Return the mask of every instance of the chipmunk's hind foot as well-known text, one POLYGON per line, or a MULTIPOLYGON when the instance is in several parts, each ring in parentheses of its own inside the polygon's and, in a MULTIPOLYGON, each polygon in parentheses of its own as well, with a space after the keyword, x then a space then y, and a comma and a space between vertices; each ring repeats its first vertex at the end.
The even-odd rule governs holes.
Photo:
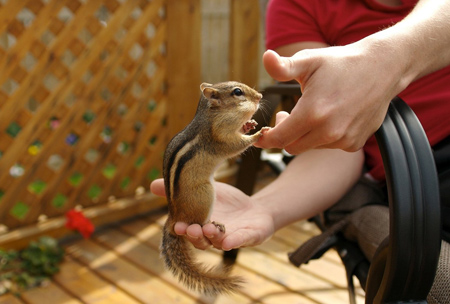
POLYGON ((224 234, 226 231, 226 229, 224 224, 214 221, 210 222, 219 229, 219 231, 223 232, 224 234))

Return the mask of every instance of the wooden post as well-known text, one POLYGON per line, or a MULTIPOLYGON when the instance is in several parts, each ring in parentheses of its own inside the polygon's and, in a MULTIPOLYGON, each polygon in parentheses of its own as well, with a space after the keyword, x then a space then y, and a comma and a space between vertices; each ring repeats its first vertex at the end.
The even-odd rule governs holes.
POLYGON ((167 0, 167 19, 168 27, 167 50, 167 79, 169 103, 168 112, 168 135, 171 137, 183 128, 194 116, 198 100, 200 96, 201 62, 201 0, 167 0))
POLYGON ((259 51, 260 5, 258 0, 231 0, 230 19, 230 68, 229 76, 230 80, 234 80, 242 82, 252 87, 256 87, 258 83, 258 71, 260 59, 259 51))
MULTIPOLYGON (((230 47, 229 52, 230 56, 229 60, 230 64, 229 75, 230 80, 235 80, 256 88, 258 83, 260 57, 259 52, 260 8, 259 0, 231 0, 230 17, 230 47)), ((237 176, 235 186, 247 194, 252 195, 257 171, 260 164, 260 149, 256 149, 250 153, 244 153, 241 157, 241 162, 237 176)), ((234 253, 232 252, 227 254, 232 261, 234 253)), ((254 118, 258 119, 259 115, 254 118)), ((260 126, 262 126, 259 120, 260 126)))

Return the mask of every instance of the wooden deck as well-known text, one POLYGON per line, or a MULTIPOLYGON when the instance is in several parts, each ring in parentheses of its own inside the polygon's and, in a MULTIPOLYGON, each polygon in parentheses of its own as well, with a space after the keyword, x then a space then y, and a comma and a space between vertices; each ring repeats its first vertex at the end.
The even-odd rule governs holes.
MULTIPOLYGON (((345 284, 345 273, 336 252, 332 251, 327 253, 324 258, 298 269, 288 263, 286 253, 292 250, 299 243, 318 232, 314 225, 305 221, 296 223, 277 232, 272 239, 257 247, 242 249, 239 253, 237 263, 232 272, 245 278, 246 282, 241 292, 237 294, 212 298, 201 296, 184 288, 165 270, 159 257, 160 230, 166 214, 158 213, 137 218, 96 232, 91 239, 73 241, 65 245, 67 253, 65 261, 61 266, 61 270, 47 286, 30 290, 17 297, 10 295, 0 297, 0 303, 93 303, 97 304, 124 303, 248 303, 272 303, 276 304, 305 303, 329 303, 333 304, 348 303, 348 296, 345 284)), ((199 252, 199 258, 206 263, 219 263, 222 254, 216 250, 209 250, 204 252, 199 252)), ((359 289, 358 303, 363 303, 363 292, 359 289)))

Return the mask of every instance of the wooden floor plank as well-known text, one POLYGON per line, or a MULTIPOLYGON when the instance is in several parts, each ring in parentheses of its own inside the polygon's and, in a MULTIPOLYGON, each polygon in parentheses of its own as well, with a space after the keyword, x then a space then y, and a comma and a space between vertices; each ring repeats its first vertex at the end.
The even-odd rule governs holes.
MULTIPOLYGON (((310 228, 309 226, 314 224, 305 221, 299 221, 293 224, 294 226, 290 225, 283 228, 279 230, 275 233, 274 238, 286 243, 293 250, 297 248, 306 241, 312 237, 320 233, 318 229, 310 228), (295 225, 299 225, 296 227, 301 227, 300 225, 304 224, 307 223, 306 227, 308 227, 306 232, 305 232, 300 229, 296 228, 295 225), (315 230, 317 229, 317 232, 312 232, 315 230)), ((342 263, 338 255, 324 255, 323 258, 333 262, 341 267, 342 263)))
POLYGON ((56 282, 85 303, 106 304, 129 304, 140 303, 125 293, 113 284, 111 284, 98 276, 87 267, 74 261, 70 257, 66 257, 65 261, 61 266, 60 272, 53 277, 56 282))
POLYGON ((64 290, 52 282, 50 282, 41 287, 31 289, 24 292, 19 296, 28 304, 39 304, 46 303, 51 304, 49 303, 56 304, 82 304, 79 300, 73 297, 64 290))
MULTIPOLYGON (((259 273, 255 273, 237 265, 233 270, 233 274, 243 277, 246 282, 241 292, 248 297, 252 298, 256 301, 260 301, 264 303, 276 303, 277 299, 277 295, 283 295, 289 292, 279 284, 263 278, 259 273)), ((160 237, 160 226, 154 223, 149 225, 149 223, 144 221, 134 221, 131 223, 123 225, 119 228, 149 245, 152 249, 157 251, 160 237)), ((219 251, 209 250, 207 251, 197 251, 197 258, 201 261, 209 265, 217 265, 221 260, 221 254, 219 251)), ((292 301, 286 303, 315 303, 302 295, 290 292, 289 296, 292 301)), ((167 273, 161 264, 162 269, 161 275, 174 284, 178 284, 171 274, 167 273)), ((109 238, 116 241, 120 239, 119 235, 115 234, 109 238)), ((228 297, 225 298, 229 301, 233 300, 228 297)), ((137 256, 133 259, 140 260, 137 256)), ((227 302, 230 303, 242 303, 240 302, 227 302)), ((283 296, 285 299, 287 296, 283 296)))
MULTIPOLYGON (((260 274, 273 281, 281 284, 293 292, 295 291, 304 296, 313 299, 319 303, 331 303, 330 300, 348 302, 348 294, 345 281, 345 272, 342 268, 331 276, 332 280, 328 277, 326 281, 322 280, 329 272, 314 271, 313 275, 310 271, 306 271, 314 267, 308 266, 304 270, 293 267, 290 263, 274 262, 276 271, 269 274, 257 269, 258 265, 263 265, 267 259, 267 255, 270 249, 266 246, 266 251, 261 252, 257 248, 246 248, 241 251, 238 256, 241 257, 244 250, 251 250, 247 255, 248 259, 242 261, 238 259, 240 265, 260 274), (294 278, 294 282, 298 282, 298 286, 292 286, 282 279, 288 274, 294 278), (258 261, 255 266, 252 262, 252 258, 258 256, 258 261), (319 287, 308 286, 313 282, 319 283, 319 287), (339 282, 339 285, 334 285, 333 282, 339 282)), ((298 223, 296 227, 286 227, 276 232, 276 238, 281 239, 291 246, 284 247, 285 253, 293 250, 303 241, 308 239, 319 231, 311 223, 298 223), (307 232, 303 233, 298 228, 303 226, 307 227, 307 232)), ((326 258, 337 267, 343 267, 338 256, 331 252, 326 254, 326 258)), ((159 218, 154 215, 151 217, 145 219, 156 222, 161 227, 165 221, 165 215, 159 218)), ((359 289, 357 299, 358 303, 363 303, 363 297, 359 296, 364 293, 359 289)), ((319 266, 330 262, 317 261, 319 266)), ((149 240, 154 243, 158 238, 153 237, 149 240)), ((152 231, 157 231, 156 226, 152 231)))
MULTIPOLYGON (((339 304, 348 303, 348 296, 345 284, 345 273, 341 265, 335 261, 336 257, 314 261, 298 269, 292 266, 287 259, 287 253, 293 249, 292 238, 302 239, 311 236, 310 231, 303 232, 300 225, 279 231, 274 237, 262 245, 252 248, 245 248, 240 251, 237 262, 233 269, 232 273, 246 279, 241 292, 228 296, 206 297, 185 288, 164 268, 159 255, 159 246, 161 235, 161 226, 165 219, 164 215, 157 217, 153 216, 126 222, 111 228, 104 229, 94 234, 91 240, 83 240, 67 245, 67 257, 53 283, 43 288, 34 289, 24 293, 21 299, 9 299, 11 304, 24 303, 34 304, 41 303, 126 303, 192 303, 207 304, 258 303, 263 304, 294 303, 313 304, 328 303, 339 304)), ((198 259, 209 266, 221 263, 222 254, 219 250, 195 251, 198 259)), ((359 295, 356 303, 364 303, 363 297, 359 295)), ((338 256, 335 251, 326 254, 338 256)))
MULTIPOLYGON (((327 281, 341 288, 346 288, 346 273, 341 261, 336 251, 334 250, 329 250, 322 258, 308 262, 310 263, 301 266, 301 270, 311 274, 322 280, 327 281)), ((280 238, 272 238, 263 244, 254 248, 290 265, 291 265, 288 259, 288 252, 290 252, 294 249, 286 243, 280 240, 280 238)), ((363 294, 362 290, 358 289, 357 292, 362 295, 363 294)), ((360 289, 359 285, 356 286, 360 289)))
POLYGON ((299 292, 321 303, 332 303, 338 299, 341 301, 348 299, 346 290, 340 289, 330 283, 320 280, 313 276, 270 257, 252 248, 245 248, 238 254, 238 263, 252 269, 267 278, 275 281, 285 286, 290 290, 299 292), (327 295, 331 293, 334 295, 331 298, 327 295))
POLYGON ((105 279, 119 287, 132 297, 143 303, 195 303, 196 301, 160 279, 156 276, 151 275, 125 260, 120 258, 115 252, 108 250, 89 240, 83 240, 66 248, 67 252, 71 257, 87 266, 105 279))
POLYGON ((311 237, 320 233, 320 230, 313 221, 304 220, 300 220, 300 221, 295 222, 288 226, 286 226, 290 228, 288 229, 294 229, 301 232, 301 233, 310 235, 311 237))
MULTIPOLYGON (((309 263, 301 266, 301 270, 311 273, 318 277, 319 279, 330 282, 339 287, 344 288, 347 286, 345 269, 341 260, 336 250, 332 249, 324 254, 320 259, 310 261, 309 263)), ((284 247, 285 253, 292 251, 309 238, 316 235, 320 232, 314 223, 307 221, 299 221, 276 232, 273 239, 287 245, 284 247)), ((364 299, 364 292, 356 279, 355 284, 355 291, 360 298, 364 299)), ((270 254, 270 247, 277 247, 273 244, 269 243, 267 246, 266 252, 270 254)), ((287 259, 287 255, 283 256, 288 260, 287 259)))
POLYGON ((0 304, 24 304, 24 302, 23 302, 19 299, 13 295, 8 293, 0 296, 0 304))
MULTIPOLYGON (((338 265, 325 259, 321 259, 312 261, 308 264, 301 266, 301 270, 309 273, 314 275, 318 278, 322 280, 327 281, 337 286, 344 288, 346 287, 345 279, 346 277, 345 269, 340 265, 338 265)), ((272 239, 259 246, 255 247, 255 249, 284 263, 291 267, 295 267, 289 263, 287 252, 292 251, 292 247, 289 246, 284 243, 279 241, 276 239, 272 239)))
POLYGON ((238 294, 230 295, 226 297, 222 296, 215 298, 203 296, 201 294, 194 292, 179 284, 178 282, 163 266, 162 260, 160 258, 159 250, 150 247, 142 243, 137 239, 117 230, 109 229, 96 237, 96 241, 108 247, 134 264, 138 267, 148 272, 156 275, 160 278, 164 280, 172 286, 178 287, 178 292, 182 291, 202 303, 226 303, 229 301, 234 301, 237 303, 246 303, 251 301, 247 299, 238 294))
MULTIPOLYGON (((99 234, 95 235, 96 242, 108 247, 115 252, 119 254, 138 267, 153 275, 157 275, 162 279, 172 284, 178 282, 166 272, 160 259, 160 255, 158 250, 155 250, 141 243, 135 238, 129 236, 115 229, 108 229, 99 234)), ((181 288, 185 293, 189 294, 193 297, 198 297, 199 295, 185 288, 181 288)))

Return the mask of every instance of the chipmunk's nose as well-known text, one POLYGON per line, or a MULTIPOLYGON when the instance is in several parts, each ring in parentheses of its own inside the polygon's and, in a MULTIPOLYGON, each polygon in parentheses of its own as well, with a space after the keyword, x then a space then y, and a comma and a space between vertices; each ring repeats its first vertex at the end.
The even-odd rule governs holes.
POLYGON ((260 93, 258 93, 257 96, 258 97, 258 101, 260 101, 262 99, 263 95, 260 93))

